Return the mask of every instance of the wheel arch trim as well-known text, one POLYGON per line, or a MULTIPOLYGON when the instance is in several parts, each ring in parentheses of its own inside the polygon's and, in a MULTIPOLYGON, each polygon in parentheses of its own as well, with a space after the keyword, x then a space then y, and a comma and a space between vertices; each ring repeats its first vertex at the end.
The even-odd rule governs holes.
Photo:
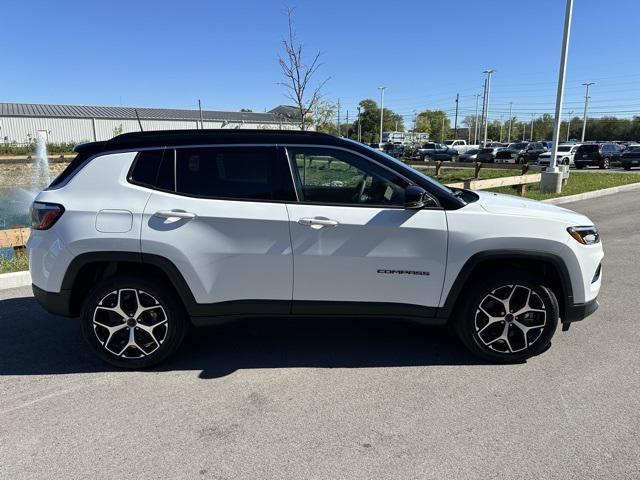
MULTIPOLYGON (((458 301, 463 293, 463 289, 477 267, 483 263, 494 261, 540 261, 551 264, 556 270, 559 276, 562 290, 564 309, 573 305, 573 291, 570 274, 566 264, 561 257, 552 253, 521 249, 505 250, 490 250, 476 253, 467 259, 446 295, 446 299, 442 305, 438 310, 437 316, 441 318, 447 318, 451 316, 458 301)), ((562 317, 565 312, 560 312, 562 317)))

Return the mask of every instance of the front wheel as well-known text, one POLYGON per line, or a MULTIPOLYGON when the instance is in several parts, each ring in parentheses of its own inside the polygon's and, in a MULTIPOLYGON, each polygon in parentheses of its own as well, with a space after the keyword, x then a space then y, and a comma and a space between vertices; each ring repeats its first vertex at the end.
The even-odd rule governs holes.
POLYGON ((473 353, 486 360, 501 363, 518 363, 543 352, 548 348, 557 327, 559 315, 558 301, 555 295, 538 276, 511 270, 497 272, 469 285, 465 298, 456 314, 455 328, 463 344, 473 353))
POLYGON ((161 362, 175 352, 183 340, 187 330, 188 322, 184 309, 175 299, 176 295, 164 286, 143 278, 124 276, 115 276, 100 282, 88 293, 81 314, 81 323, 83 336, 95 353, 104 361, 119 368, 139 369, 153 366, 161 362))
POLYGON ((431 161, 431 157, 428 155, 424 155, 422 159, 424 162, 428 162, 431 161))
POLYGON ((610 161, 608 158, 604 158, 600 166, 601 169, 609 169, 610 167, 610 161))
POLYGON ((521 156, 517 158, 519 159, 518 160, 517 163, 520 164, 524 164, 525 162, 525 158, 521 156))

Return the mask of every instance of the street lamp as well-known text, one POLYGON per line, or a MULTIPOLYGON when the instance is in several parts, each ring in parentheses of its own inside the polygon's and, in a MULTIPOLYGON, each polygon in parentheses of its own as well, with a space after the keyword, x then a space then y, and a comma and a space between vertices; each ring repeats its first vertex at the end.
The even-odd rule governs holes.
POLYGON ((581 142, 584 142, 585 138, 587 118, 587 112, 589 100, 590 98, 589 94, 589 90, 590 86, 595 84, 595 82, 586 82, 581 85, 586 86, 585 101, 584 111, 583 118, 583 126, 582 131, 581 142))
POLYGON ((380 112, 380 136, 379 143, 382 144, 383 140, 382 141, 383 129, 383 121, 384 99, 384 92, 386 88, 385 86, 378 87, 379 91, 380 90, 381 97, 380 112))
POLYGON ((555 115, 553 131, 553 142, 549 167, 542 173, 540 188, 542 192, 560 193, 562 186, 562 181, 563 173, 557 168, 556 161, 557 154, 560 137, 561 115, 563 100, 565 81, 565 73, 567 61, 573 6, 573 0, 567 0, 566 4, 563 40, 558 81, 555 115))
POLYGON ((489 115, 489 107, 490 89, 491 75, 496 71, 493 69, 489 69, 482 72, 487 75, 486 92, 486 105, 485 112, 484 135, 484 146, 486 146, 487 140, 488 119, 489 115))

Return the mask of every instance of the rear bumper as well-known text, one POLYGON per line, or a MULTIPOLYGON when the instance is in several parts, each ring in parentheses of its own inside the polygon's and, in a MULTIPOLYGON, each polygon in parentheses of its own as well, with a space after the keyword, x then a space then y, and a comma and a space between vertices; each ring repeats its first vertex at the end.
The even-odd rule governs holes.
POLYGON ((70 309, 71 291, 63 290, 60 292, 49 292, 42 289, 33 284, 32 285, 33 294, 36 300, 46 311, 55 315, 70 317, 71 313, 70 309))
POLYGON ((574 304, 566 306, 564 318, 562 318, 562 323, 565 324, 580 321, 594 313, 598 309, 599 305, 596 297, 594 299, 582 304, 574 304))

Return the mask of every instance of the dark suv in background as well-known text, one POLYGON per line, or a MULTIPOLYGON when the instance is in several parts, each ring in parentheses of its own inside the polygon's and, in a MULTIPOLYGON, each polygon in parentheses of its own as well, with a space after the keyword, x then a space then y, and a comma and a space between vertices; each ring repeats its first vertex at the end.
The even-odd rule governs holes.
POLYGON ((495 155, 495 163, 516 163, 520 164, 537 162, 538 156, 547 151, 543 144, 540 142, 517 142, 509 144, 508 147, 499 151, 495 155))
POLYGON ((575 168, 580 169, 590 166, 596 166, 602 169, 607 169, 614 165, 620 165, 622 150, 618 144, 611 142, 593 143, 581 145, 576 151, 574 160, 575 168))

